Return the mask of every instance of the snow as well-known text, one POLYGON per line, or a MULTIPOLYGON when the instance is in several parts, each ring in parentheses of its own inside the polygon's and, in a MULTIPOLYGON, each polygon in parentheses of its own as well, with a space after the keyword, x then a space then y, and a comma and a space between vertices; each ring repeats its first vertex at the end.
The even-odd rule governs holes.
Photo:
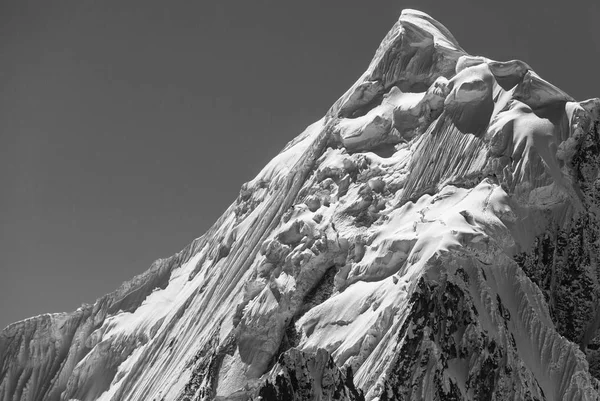
MULTIPOLYGON (((422 366, 415 360, 416 393, 433 398, 438 379, 446 392, 453 382, 465 397, 473 397, 474 388, 467 383, 482 373, 481 358, 492 357, 492 351, 476 349, 482 338, 491 339, 506 353, 502 362, 516 374, 507 379, 498 397, 542 391, 548 400, 597 398, 583 353, 555 330, 542 293, 513 261, 514 253, 529 249, 547 225, 565 221, 566 209, 584 207, 573 163, 585 135, 600 114, 600 99, 577 103, 564 92, 545 81, 520 60, 502 62, 467 55, 444 26, 422 12, 406 9, 381 45, 367 70, 326 115, 293 140, 252 180, 242 186, 239 197, 212 228, 175 257, 157 262, 154 269, 125 284, 115 293, 72 314, 46 315, 11 325, 1 334, 0 347, 9 357, 7 379, 0 377, 0 394, 26 394, 36 388, 49 388, 56 394, 82 400, 210 399, 238 394, 250 395, 261 385, 283 348, 296 347, 288 356, 314 353, 323 365, 330 355, 337 367, 352 367, 355 385, 364 390, 368 400, 377 399, 394 377, 398 354, 406 344, 430 350, 431 361, 422 366), (414 309, 436 304, 415 304, 421 282, 436 288, 451 282, 463 292, 461 302, 472 303, 478 317, 468 330, 451 334, 456 344, 471 353, 468 358, 447 355, 447 366, 436 365, 444 352, 441 335, 418 337, 435 329, 424 317, 416 318, 414 309), (54 372, 54 344, 72 338, 54 372), (156 288, 143 287, 160 275, 156 288), (141 299, 126 299, 139 291, 141 299), (112 304, 126 310, 110 310, 112 304)), ((454 317, 450 307, 436 318, 454 317)), ((298 374, 313 375, 313 365, 298 374)))
POLYGON ((436 43, 440 46, 448 48, 462 51, 462 49, 454 37, 448 29, 425 13, 418 10, 410 9, 406 9, 401 12, 400 21, 406 24, 411 24, 418 27, 423 31, 431 35, 436 43))
POLYGON ((342 365, 351 357, 355 357, 362 353, 364 358, 370 353, 370 349, 360 349, 374 346, 368 343, 368 336, 377 337, 388 329, 390 316, 386 311, 390 308, 400 308, 406 304, 406 291, 394 284, 390 279, 384 283, 378 282, 358 282, 350 286, 343 292, 332 297, 320 305, 312 309, 298 321, 297 325, 305 335, 298 348, 308 351, 315 351, 319 348, 324 348, 331 353, 338 364, 342 365), (371 329, 378 324, 382 325, 383 331, 371 329))
MULTIPOLYGON (((194 285, 188 285, 187 275, 194 267, 198 260, 202 257, 202 253, 198 253, 189 261, 184 265, 174 270, 168 285, 165 289, 155 289, 133 313, 127 312, 120 313, 106 320, 106 331, 103 338, 112 336, 125 335, 135 332, 143 332, 150 335, 150 329, 185 300, 194 290, 194 285)), ((198 276, 196 280, 200 280, 202 276, 198 276)), ((201 285, 201 283, 193 283, 196 285, 201 285)))
POLYGON ((299 135, 297 139, 288 144, 285 149, 271 160, 252 181, 248 182, 250 187, 257 185, 261 181, 271 181, 283 176, 287 175, 296 164, 312 143, 323 130, 324 118, 308 126, 305 131, 299 135))

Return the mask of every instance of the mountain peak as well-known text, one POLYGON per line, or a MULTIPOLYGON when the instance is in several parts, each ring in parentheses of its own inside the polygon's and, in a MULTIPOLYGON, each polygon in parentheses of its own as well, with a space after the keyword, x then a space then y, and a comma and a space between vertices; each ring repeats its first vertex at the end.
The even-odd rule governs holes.
POLYGON ((381 43, 367 69, 354 85, 335 103, 328 114, 335 114, 341 116, 351 116, 391 86, 397 86, 405 92, 411 92, 420 91, 432 84, 435 79, 440 76, 448 77, 453 75, 458 58, 465 53, 449 31, 441 24, 426 14, 419 11, 407 9, 402 12, 398 21, 388 33, 381 43))
POLYGON ((441 46, 458 51, 463 51, 462 49, 450 31, 442 24, 425 13, 414 9, 404 9, 401 13, 399 20, 400 24, 407 30, 411 28, 423 32, 427 32, 433 39, 437 46, 441 46))
POLYGON ((501 62, 467 54, 443 25, 420 11, 405 10, 382 42, 366 71, 333 105, 325 116, 294 139, 252 180, 243 185, 237 198, 210 230, 173 257, 155 262, 151 269, 94 303, 69 314, 39 316, 9 327, 0 336, 0 394, 12 400, 293 400, 316 399, 365 400, 469 400, 496 399, 597 400, 600 374, 600 272, 597 265, 600 218, 600 99, 579 102, 537 75, 528 64, 517 60, 501 62))

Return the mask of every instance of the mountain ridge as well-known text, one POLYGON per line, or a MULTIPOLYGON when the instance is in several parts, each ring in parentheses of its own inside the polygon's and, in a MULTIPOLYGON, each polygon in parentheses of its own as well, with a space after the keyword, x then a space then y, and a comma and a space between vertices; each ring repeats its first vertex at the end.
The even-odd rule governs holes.
POLYGON ((598 278, 595 249, 587 253, 573 245, 590 267, 571 280, 554 253, 541 265, 527 254, 553 226, 568 231, 578 220, 585 219, 581 243, 595 246, 600 99, 578 102, 543 79, 521 61, 500 62, 468 55, 444 26, 420 11, 406 10, 382 42, 365 73, 335 102, 326 115, 293 140, 252 180, 244 184, 237 199, 207 232, 171 258, 157 260, 150 269, 106 296, 69 314, 44 315, 9 325, 0 336, 1 359, 0 394, 6 400, 232 399, 491 399, 598 399, 598 381, 591 374, 585 352, 599 329, 576 326, 569 340, 555 329, 564 323, 551 299, 558 285, 532 282, 537 270, 550 271, 550 277, 594 295, 582 303, 582 319, 594 312, 598 278), (572 342, 585 331, 583 344, 572 342))

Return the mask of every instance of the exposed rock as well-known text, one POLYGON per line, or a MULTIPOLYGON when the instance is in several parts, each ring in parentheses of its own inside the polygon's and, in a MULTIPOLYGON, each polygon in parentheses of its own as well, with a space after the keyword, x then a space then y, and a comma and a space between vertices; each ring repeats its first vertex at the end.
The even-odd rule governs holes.
POLYGON ((257 392, 257 400, 268 401, 290 401, 313 400, 317 401, 332 400, 348 400, 357 401, 364 400, 363 393, 354 386, 351 369, 347 370, 345 374, 341 372, 327 352, 320 348, 315 354, 307 354, 296 349, 292 349, 281 354, 275 367, 270 371, 265 380, 257 392))

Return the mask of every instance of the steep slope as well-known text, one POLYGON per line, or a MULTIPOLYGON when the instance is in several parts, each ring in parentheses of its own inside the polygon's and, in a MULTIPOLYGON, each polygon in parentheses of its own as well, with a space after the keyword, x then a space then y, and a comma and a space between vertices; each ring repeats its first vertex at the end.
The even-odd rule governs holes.
POLYGON ((0 395, 3 400, 205 400, 214 399, 315 400, 599 400, 599 382, 590 374, 589 359, 595 368, 600 339, 598 244, 598 176, 600 99, 579 102, 544 80, 522 61, 499 62, 466 54, 446 28, 424 13, 406 9, 380 46, 367 70, 324 116, 298 136, 251 181, 243 185, 238 198, 208 232, 172 258, 157 261, 150 270, 106 296, 69 314, 42 315, 8 326, 0 336, 0 395))

